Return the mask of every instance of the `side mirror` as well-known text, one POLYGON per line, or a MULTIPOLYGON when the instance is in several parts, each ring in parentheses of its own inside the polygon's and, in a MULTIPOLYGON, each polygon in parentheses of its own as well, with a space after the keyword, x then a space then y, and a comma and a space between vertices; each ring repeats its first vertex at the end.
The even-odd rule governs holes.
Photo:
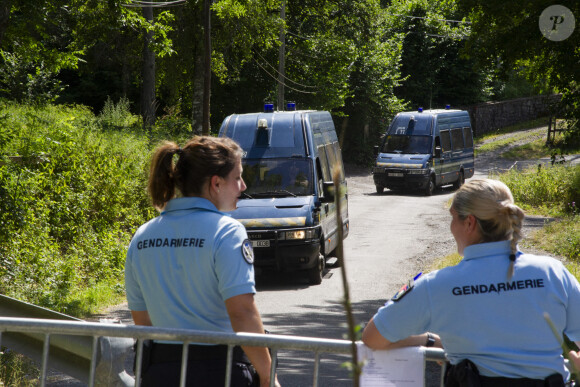
POLYGON ((334 186, 332 181, 328 181, 330 182, 323 182, 322 189, 322 197, 320 197, 320 201, 323 203, 327 203, 334 202, 335 198, 335 191, 334 186))
POLYGON ((441 152, 442 150, 440 146, 436 146, 435 148, 434 157, 436 158, 440 158, 441 156, 441 152))
POLYGON ((379 147, 380 146, 376 145, 374 147, 374 155, 377 156, 379 152, 379 147))

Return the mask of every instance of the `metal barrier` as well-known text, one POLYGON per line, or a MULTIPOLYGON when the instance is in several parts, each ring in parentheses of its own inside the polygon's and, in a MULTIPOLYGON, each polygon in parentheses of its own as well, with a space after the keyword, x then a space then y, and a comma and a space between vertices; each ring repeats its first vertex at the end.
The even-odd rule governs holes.
MULTIPOLYGON (((351 342, 347 340, 339 340, 289 336, 242 333, 223 333, 126 325, 110 323, 95 323, 76 321, 63 321, 47 319, 13 318, 0 318, 0 346, 8 346, 5 341, 7 335, 19 335, 20 342, 35 341, 37 346, 42 346, 41 356, 38 360, 41 365, 41 386, 45 386, 48 366, 53 367, 65 373, 69 373, 71 366, 62 368, 62 362, 51 362, 49 358, 59 353, 64 342, 91 341, 90 350, 85 347, 81 354, 68 353, 70 363, 75 363, 75 357, 90 361, 81 372, 76 372, 89 386, 100 385, 114 385, 139 386, 139 377, 135 379, 124 371, 111 377, 99 372, 99 360, 103 355, 103 346, 101 342, 104 338, 129 340, 131 344, 137 339, 137 366, 135 372, 137 376, 142 372, 140 366, 143 350, 143 340, 148 339, 183 342, 184 355, 182 363, 181 386, 185 385, 185 367, 187 360, 188 344, 193 343, 222 344, 228 345, 227 368, 225 379, 225 387, 229 386, 229 381, 234 345, 251 346, 265 346, 271 349, 273 359, 277 359, 277 352, 282 349, 313 352, 315 360, 313 374, 313 386, 317 386, 321 353, 349 354, 351 350, 351 342), (58 343, 53 343, 58 337, 58 343)), ((426 361, 444 361, 444 353, 441 349, 426 348, 426 361)), ((273 376, 276 371, 276 361, 273 361, 270 372, 273 376)), ((119 372, 119 368, 108 371, 119 372)), ((13 336, 9 344, 14 344, 13 336)), ((114 361, 119 365, 125 362, 114 361)))

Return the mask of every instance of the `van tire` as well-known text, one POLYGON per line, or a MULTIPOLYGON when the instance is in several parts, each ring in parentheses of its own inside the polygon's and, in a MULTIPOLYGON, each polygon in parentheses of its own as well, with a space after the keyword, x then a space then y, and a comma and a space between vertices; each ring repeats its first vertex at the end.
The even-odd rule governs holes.
POLYGON ((308 270, 308 280, 311 285, 318 285, 322 283, 323 276, 325 268, 325 259, 323 255, 319 254, 318 260, 318 264, 314 267, 308 270))
POLYGON ((464 173, 463 171, 460 171, 458 177, 458 179, 454 182, 453 186, 456 190, 460 188, 464 183, 465 182, 464 173))
POLYGON ((381 194, 385 191, 384 190, 385 187, 378 185, 376 185, 376 190, 377 194, 381 194))
POLYGON ((434 177, 430 177, 427 185, 424 192, 426 196, 432 196, 435 190, 435 186, 436 188, 434 177))

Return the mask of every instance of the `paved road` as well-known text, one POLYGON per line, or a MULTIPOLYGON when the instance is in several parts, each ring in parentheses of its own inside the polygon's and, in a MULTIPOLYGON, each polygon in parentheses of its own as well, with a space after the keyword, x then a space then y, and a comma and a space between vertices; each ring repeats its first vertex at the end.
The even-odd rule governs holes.
MULTIPOLYGON (((453 193, 452 189, 439 190, 433 197, 426 197, 419 194, 401 194, 388 191, 381 195, 376 194, 372 179, 367 169, 347 166, 347 176, 349 199, 350 234, 345 241, 345 262, 356 323, 365 324, 380 306, 390 298, 405 281, 420 271, 429 271, 434 260, 455 251, 455 244, 448 227, 450 219, 446 206, 453 193)), ((343 291, 340 268, 329 268, 321 285, 311 286, 299 276, 286 274, 270 275, 258 277, 258 287, 257 302, 267 329, 273 333, 289 335, 340 339, 346 337, 346 320, 343 305, 343 291)), ((280 357, 279 378, 283 386, 312 386, 313 357, 311 353, 281 352, 280 357)), ((349 357, 324 355, 319 386, 350 386, 352 383, 347 371, 340 367, 349 357)), ((476 160, 476 177, 487 177, 489 171, 507 170, 515 163, 498 158, 498 152, 492 152, 476 160)), ((130 317, 125 305, 106 315, 130 323, 130 317)), ((427 386, 438 385, 437 367, 429 366, 427 386)), ((531 217, 526 220, 525 227, 541 227, 544 219, 531 217)), ((572 163, 580 162, 580 155, 568 157, 572 163)), ((520 162, 515 166, 522 167, 527 162, 520 162)))
MULTIPOLYGON (((427 271, 433 259, 453 252, 455 246, 448 228, 449 217, 446 205, 453 192, 450 188, 439 191, 433 197, 426 197, 419 194, 397 194, 387 191, 381 195, 376 194, 371 175, 363 171, 351 171, 347 177, 349 197, 350 233, 344 245, 346 267, 351 299, 357 323, 366 323, 380 306, 395 293, 406 280, 420 271, 427 271)), ((257 303, 267 328, 274 333, 305 336, 342 339, 346 333, 346 320, 343 305, 343 289, 340 268, 330 268, 320 286, 310 286, 299 277, 290 275, 271 275, 258 277, 257 303)), ((312 386, 312 354, 289 352, 281 354, 279 378, 283 386, 312 386)), ((323 362, 320 380, 320 386, 352 385, 348 372, 340 367, 349 357, 331 356, 323 362)))

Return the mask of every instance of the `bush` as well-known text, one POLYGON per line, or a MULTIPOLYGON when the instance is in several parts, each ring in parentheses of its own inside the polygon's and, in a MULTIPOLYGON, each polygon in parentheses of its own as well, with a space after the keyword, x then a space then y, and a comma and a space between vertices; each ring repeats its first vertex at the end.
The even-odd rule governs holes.
POLYGON ((132 126, 136 126, 139 122, 139 117, 132 114, 130 110, 130 103, 128 99, 124 97, 120 98, 116 105, 108 96, 102 110, 98 117, 98 121, 104 128, 119 129, 128 128, 132 126))
POLYGON ((574 213, 574 209, 571 203, 580 203, 580 165, 572 166, 556 165, 554 166, 539 166, 535 168, 530 168, 522 172, 518 171, 514 169, 507 173, 499 176, 500 180, 504 181, 510 188, 516 202, 524 208, 530 209, 537 208, 546 211, 551 215, 556 216, 574 213))
POLYGON ((573 166, 558 165, 550 167, 531 168, 522 172, 514 170, 499 176, 500 180, 504 181, 512 191, 516 203, 528 211, 535 211, 539 209, 540 213, 562 218, 557 221, 547 224, 543 229, 535 233, 531 238, 536 246, 555 254, 563 256, 572 261, 577 265, 580 261, 580 213, 579 209, 580 197, 580 165, 573 166))
POLYGON ((127 133, 103 131, 96 117, 85 107, 51 106, 37 109, 18 105, 6 105, 8 113, 1 122, 0 133, 6 133, 5 127, 13 127, 0 149, 3 160, 0 166, 0 292, 21 299, 59 311, 79 315, 90 313, 94 303, 90 288, 106 286, 119 291, 118 296, 122 295, 123 288, 114 285, 122 282, 126 248, 136 227, 154 215, 145 191, 146 165, 149 153, 147 136, 127 133))

